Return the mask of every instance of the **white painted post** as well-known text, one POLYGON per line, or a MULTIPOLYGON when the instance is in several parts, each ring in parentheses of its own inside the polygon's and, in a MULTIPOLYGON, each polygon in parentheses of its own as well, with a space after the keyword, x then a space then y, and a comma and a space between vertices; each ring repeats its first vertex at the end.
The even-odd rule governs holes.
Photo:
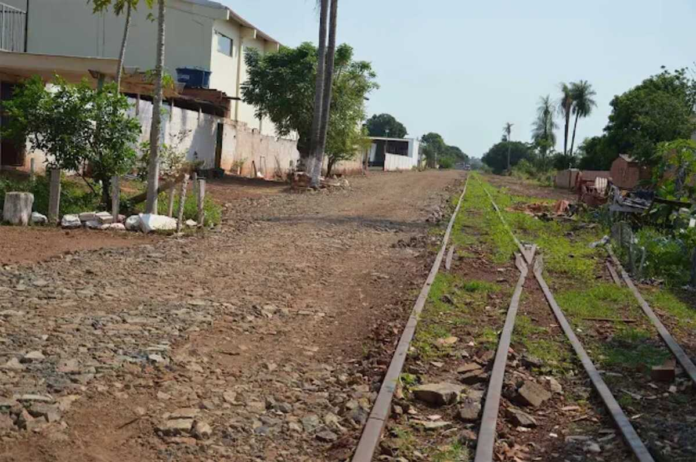
POLYGON ((180 193, 180 200, 178 210, 177 230, 177 234, 181 232, 181 229, 183 224, 184 208, 186 200, 187 185, 189 180, 189 175, 185 173, 182 183, 180 193))
POLYGON ((57 224, 59 220, 60 202, 61 186, 60 182, 61 170, 57 168, 52 168, 50 171, 49 198, 48 221, 53 224, 57 224))
POLYGON ((198 197, 198 192, 197 187, 198 189, 198 176, 197 172, 194 171, 191 176, 192 186, 192 190, 194 197, 198 197))
POLYGON ((120 196, 120 179, 118 176, 114 176, 111 181, 112 191, 112 211, 113 223, 119 223, 120 196))
POLYGON ((33 183, 35 182, 35 158, 31 158, 30 161, 30 182, 33 183))
POLYGON ((204 226, 205 216, 204 203, 205 205, 205 193, 206 179, 199 179, 198 182, 197 200, 198 210, 198 214, 197 218, 198 226, 202 228, 204 226))
POLYGON ((167 216, 169 217, 173 217, 174 209, 175 196, 175 192, 176 184, 171 184, 173 185, 169 188, 168 197, 168 209, 167 216))

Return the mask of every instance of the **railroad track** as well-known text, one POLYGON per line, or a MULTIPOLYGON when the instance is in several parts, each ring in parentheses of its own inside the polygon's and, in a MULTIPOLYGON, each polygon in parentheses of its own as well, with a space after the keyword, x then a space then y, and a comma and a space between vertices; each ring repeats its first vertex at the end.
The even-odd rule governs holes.
MULTIPOLYGON (((531 271, 555 317, 617 428, 636 459, 641 462, 650 462, 655 460, 631 423, 578 338, 543 276, 543 257, 538 254, 536 245, 524 245, 509 226, 494 199, 482 183, 480 183, 497 215, 520 251, 515 256, 515 264, 520 274, 510 302, 502 331, 500 335, 486 392, 485 402, 480 423, 474 462, 493 462, 496 437, 496 428, 509 350, 524 284, 531 271)), ((469 175, 454 213, 451 218, 437 257, 403 333, 353 458, 353 462, 371 462, 379 443, 382 432, 389 418, 391 403, 410 343, 415 333, 418 317, 423 309, 430 289, 444 258, 452 229, 463 200, 469 180, 469 175)), ((609 247, 607 249, 613 265, 608 263, 608 269, 614 281, 618 284, 624 283, 628 287, 670 351, 692 380, 696 384, 696 367, 665 327, 634 285, 629 276, 609 247)), ((446 265, 449 270, 454 249, 451 245, 446 265)))

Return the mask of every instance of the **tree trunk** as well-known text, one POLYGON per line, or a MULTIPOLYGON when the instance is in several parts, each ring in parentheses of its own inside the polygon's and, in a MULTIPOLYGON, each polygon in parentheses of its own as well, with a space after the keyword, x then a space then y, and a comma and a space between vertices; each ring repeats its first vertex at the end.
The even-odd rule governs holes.
POLYGON ((334 166, 336 162, 335 161, 332 157, 329 157, 327 164, 327 175, 326 173, 327 178, 330 177, 331 174, 334 166))
POLYGON ((570 118, 570 105, 566 104, 565 111, 565 124, 564 145, 564 155, 567 155, 567 149, 569 132, 570 118))
POLYGON ((129 35, 129 31, 132 17, 132 7, 130 1, 127 4, 125 24, 122 42, 118 60, 118 65, 116 77, 117 92, 120 92, 122 76, 123 76, 123 70, 125 58, 126 49, 129 35))
POLYGON ((314 169, 312 173, 312 187, 318 187, 322 170, 324 154, 328 132, 330 117, 330 108, 332 96, 332 92, 337 34, 337 18, 338 0, 331 0, 331 9, 329 23, 329 36, 328 49, 326 53, 326 65, 324 79, 321 118, 321 125, 319 141, 318 145, 315 149, 314 169))
POLYGON ((576 114, 572 136, 570 151, 570 156, 573 157, 574 145, 579 117, 579 113, 576 113, 576 114))
POLYGON ((157 61, 155 71, 155 92, 153 100, 153 104, 152 119, 150 137, 150 147, 148 172, 147 197, 145 212, 151 214, 156 214, 158 209, 157 205, 160 160, 159 155, 160 134, 161 122, 161 109, 163 97, 163 81, 165 46, 165 0, 158 0, 159 11, 158 20, 157 57, 157 61))
POLYGON ((111 177, 106 177, 108 178, 103 178, 99 179, 102 185, 102 204, 105 210, 110 210, 112 207, 112 198, 111 181, 111 177))
POLYGON ((316 79, 315 86, 315 92, 314 109, 309 146, 309 152, 305 160, 305 172, 311 175, 313 171, 313 162, 319 141, 321 130, 322 110, 323 106, 325 62, 328 12, 329 4, 329 0, 320 0, 320 21, 316 79))

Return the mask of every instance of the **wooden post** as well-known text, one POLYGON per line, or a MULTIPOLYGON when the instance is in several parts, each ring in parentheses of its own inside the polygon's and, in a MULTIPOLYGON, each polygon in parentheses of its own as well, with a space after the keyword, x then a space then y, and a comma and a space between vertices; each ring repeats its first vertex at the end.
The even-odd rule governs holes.
POLYGON ((197 194, 198 180, 198 176, 197 172, 194 171, 191 176, 192 186, 192 190, 194 197, 197 197, 198 193, 197 194))
POLYGON ((35 158, 32 157, 30 160, 30 182, 33 183, 35 182, 35 158))
POLYGON ((180 193, 180 200, 178 210, 177 233, 180 233, 183 224, 184 208, 186 200, 187 185, 189 180, 189 175, 185 174, 182 181, 180 193))
POLYGON ((174 210, 175 194, 175 190, 176 186, 174 183, 170 188, 168 194, 168 209, 167 216, 169 217, 173 217, 174 210))
POLYGON ((205 218, 205 212, 204 208, 205 200, 205 193, 206 179, 199 179, 198 182, 197 200, 198 210, 198 214, 197 218, 198 226, 202 228, 204 226, 205 218))
POLYGON ((119 223, 120 196, 120 179, 118 176, 114 176, 111 181, 112 191, 112 211, 113 223, 119 223))
POLYGON ((49 200, 48 219, 50 224, 57 224, 59 220, 61 187, 60 181, 61 175, 61 170, 57 168, 52 168, 50 171, 49 200))

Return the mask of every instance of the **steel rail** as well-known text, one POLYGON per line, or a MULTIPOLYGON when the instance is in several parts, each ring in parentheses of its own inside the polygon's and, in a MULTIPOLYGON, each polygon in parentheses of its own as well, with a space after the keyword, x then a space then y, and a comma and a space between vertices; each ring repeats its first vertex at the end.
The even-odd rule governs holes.
MULTIPOLYGON (((516 253, 516 265, 520 273, 509 307, 505 323, 501 334, 487 391, 479 433, 474 462, 489 462, 493 460, 496 435, 496 427, 503 384, 511 340, 523 288, 528 272, 528 266, 521 255, 516 253)), ((532 260, 535 248, 532 251, 532 260)))
MULTIPOLYGON (((534 275, 544 294, 558 322, 580 360, 594 387, 602 399, 606 407, 630 448, 640 462, 654 462, 653 458, 609 389, 571 327, 543 277, 543 258, 538 255, 534 268, 534 275)), ((483 184, 481 183, 499 217, 514 239, 518 246, 522 245, 508 225, 494 200, 483 184)), ((487 462, 493 459, 479 459, 475 462, 487 462)), ((531 264, 530 258, 526 261, 531 264)))
POLYGON ((460 210, 468 185, 469 175, 467 175, 465 185, 456 207, 453 213, 443 238, 441 248, 437 255, 430 272, 414 305, 412 312, 401 336, 395 352, 386 374, 374 405, 366 424, 351 462, 370 462, 378 446, 382 432, 390 414, 391 404, 410 344, 415 332, 419 317, 425 305, 432 285, 439 271, 456 218, 460 210))
POLYGON ((640 293, 618 259, 615 255, 610 246, 605 246, 613 262, 620 272, 624 282, 636 299, 644 313, 649 319, 660 335, 664 342, 692 380, 696 385, 696 367, 689 357, 668 331, 655 313, 640 293))

